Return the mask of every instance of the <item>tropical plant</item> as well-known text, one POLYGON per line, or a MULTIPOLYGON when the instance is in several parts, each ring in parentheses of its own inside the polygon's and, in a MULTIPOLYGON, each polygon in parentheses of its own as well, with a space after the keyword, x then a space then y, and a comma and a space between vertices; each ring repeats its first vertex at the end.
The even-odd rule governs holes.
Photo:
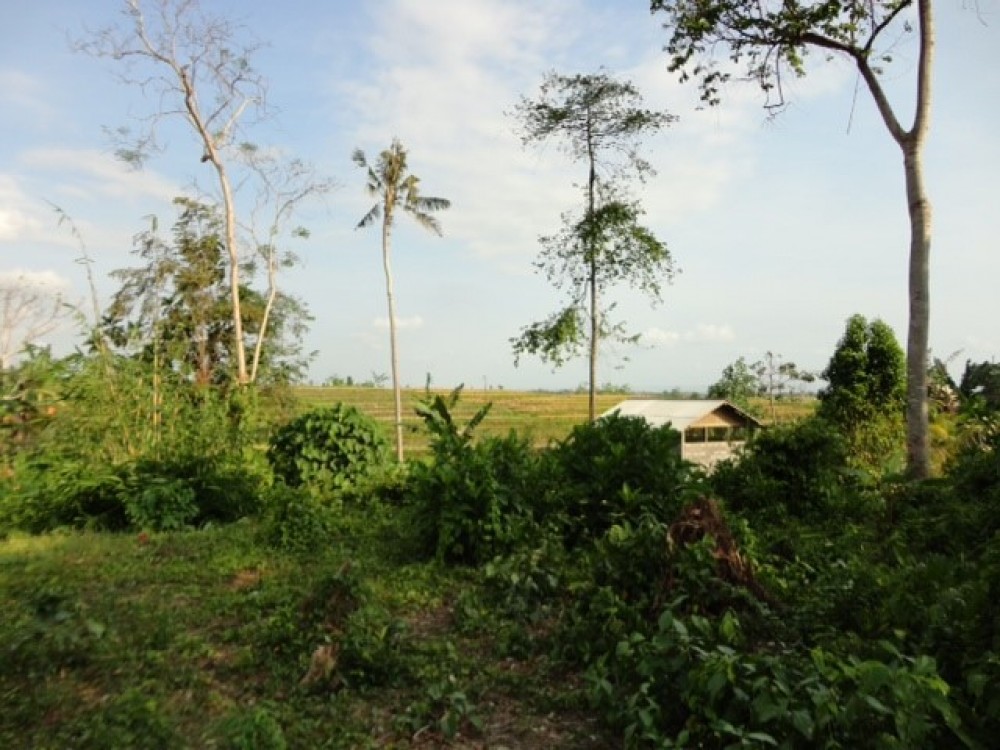
POLYGON ((411 216, 423 227, 440 235, 440 224, 431 213, 449 208, 451 202, 442 198, 425 196, 420 193, 420 178, 409 172, 407 151, 398 140, 394 139, 390 147, 382 152, 374 165, 370 164, 361 149, 356 149, 351 156, 356 165, 367 172, 366 192, 377 201, 355 228, 364 228, 381 219, 383 268, 385 277, 390 333, 391 367, 394 393, 395 441, 397 461, 404 461, 401 391, 397 339, 396 307, 391 262, 391 238, 397 211, 401 210, 411 216))
MULTIPOLYGON (((232 381, 236 367, 220 217, 215 207, 184 197, 173 200, 180 214, 174 224, 170 243, 161 237, 154 217, 149 228, 136 236, 135 254, 145 262, 142 266, 116 270, 110 275, 121 284, 104 316, 102 333, 118 350, 134 354, 151 362, 154 368, 182 374, 200 385, 223 384, 232 381)), ((263 327, 269 323, 268 346, 255 348, 254 377, 261 373, 265 382, 283 381, 300 373, 306 363, 298 343, 310 317, 302 301, 277 292, 273 285, 268 297, 246 286, 241 289, 242 331, 259 345, 264 341, 263 327)))
POLYGON ((331 407, 315 409, 304 414, 278 429, 270 440, 267 457, 276 476, 290 487, 303 487, 321 496, 343 492, 381 466, 385 460, 386 445, 378 424, 352 406, 339 403, 331 407))

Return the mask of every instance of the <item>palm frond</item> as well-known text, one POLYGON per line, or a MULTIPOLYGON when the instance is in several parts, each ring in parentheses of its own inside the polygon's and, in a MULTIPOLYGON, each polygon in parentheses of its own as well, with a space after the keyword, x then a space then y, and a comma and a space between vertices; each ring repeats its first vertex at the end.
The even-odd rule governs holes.
POLYGON ((450 200, 437 197, 428 197, 418 196, 412 202, 414 208, 423 212, 444 210, 450 208, 451 204, 450 200))
POLYGON ((415 209, 407 204, 406 210, 421 226, 441 236, 442 232, 438 220, 434 217, 424 212, 415 209))
POLYGON ((366 228, 372 224, 380 218, 382 213, 380 203, 376 203, 358 223, 355 228, 356 229, 366 228))
POLYGON ((356 147, 352 153, 352 160, 359 168, 369 168, 368 162, 362 149, 356 147))

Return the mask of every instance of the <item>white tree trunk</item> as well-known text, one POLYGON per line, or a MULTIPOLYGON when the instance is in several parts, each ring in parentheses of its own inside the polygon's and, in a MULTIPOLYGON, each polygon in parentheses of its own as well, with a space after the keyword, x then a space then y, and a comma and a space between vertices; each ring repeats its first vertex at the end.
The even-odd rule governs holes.
POLYGON ((399 375, 396 323, 396 316, 393 281, 390 257, 391 233, 391 215, 387 209, 384 217, 382 234, 383 256, 383 264, 385 276, 390 334, 391 369, 394 397, 394 429, 397 462, 404 462, 401 386, 399 375))

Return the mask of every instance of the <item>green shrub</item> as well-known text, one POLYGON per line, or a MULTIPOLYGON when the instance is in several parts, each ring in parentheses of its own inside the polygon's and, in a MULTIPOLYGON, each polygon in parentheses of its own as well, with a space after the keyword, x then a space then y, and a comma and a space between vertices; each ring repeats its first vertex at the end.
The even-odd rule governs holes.
POLYGON ((387 445, 377 423, 351 406, 339 403, 333 406, 310 411, 277 430, 270 441, 267 457, 275 475, 291 487, 304 487, 321 494, 346 490, 374 469, 385 463, 387 456, 387 445))
POLYGON ((128 527, 129 521, 123 500, 128 484, 127 474, 119 468, 86 462, 56 454, 43 454, 35 456, 23 457, 15 463, 14 476, 9 482, 9 490, 0 501, 0 528, 25 530, 30 533, 39 533, 62 527, 87 528, 105 530, 120 530, 128 527))
POLYGON ((699 485, 692 465, 680 457, 680 434, 667 426, 655 428, 641 418, 612 414, 595 422, 575 427, 569 437, 550 451, 545 460, 546 512, 555 514, 561 519, 568 544, 574 546, 584 541, 602 538, 614 524, 633 521, 646 512, 661 520, 669 520, 679 511, 684 501, 699 485))
POLYGON ((302 488, 292 488, 279 481, 267 493, 262 530, 263 537, 267 543, 277 548, 297 552, 309 552, 324 548, 329 542, 333 527, 330 508, 302 488))
POLYGON ((848 466, 847 446, 834 426, 815 418, 771 428, 758 434, 739 458, 720 463, 712 474, 711 484, 715 492, 734 510, 778 518, 788 515, 803 517, 822 515, 841 504, 854 481, 848 466))
POLYGON ((135 490, 140 491, 150 482, 174 482, 187 488, 193 499, 195 510, 189 521, 195 525, 211 522, 231 522, 256 513, 260 510, 262 502, 261 485, 265 479, 247 462, 240 461, 234 456, 216 455, 200 456, 192 455, 180 455, 162 460, 143 459, 134 463, 131 468, 131 481, 135 490))
POLYGON ((512 432, 506 438, 490 437, 476 444, 472 444, 472 431, 487 414, 489 405, 481 409, 463 429, 454 424, 451 411, 459 399, 460 387, 447 398, 437 395, 424 401, 417 409, 432 434, 431 445, 433 461, 416 465, 412 468, 404 499, 417 554, 423 557, 434 557, 445 562, 477 565, 511 549, 527 537, 534 525, 532 495, 537 460, 529 443, 512 432))
POLYGON ((153 530, 174 530, 210 522, 229 522, 256 512, 260 505, 260 478, 239 465, 230 465, 218 457, 180 458, 169 460, 142 459, 117 466, 84 461, 58 454, 40 453, 17 462, 10 490, 0 502, 0 528, 17 529, 38 533, 62 527, 121 530, 131 527, 153 530))
POLYGON ((142 479, 134 490, 127 493, 126 512, 131 523, 136 528, 160 531, 170 531, 179 530, 188 526, 198 514, 195 492, 184 480, 172 477, 154 476, 142 479))
POLYGON ((288 746, 280 725, 266 708, 257 706, 247 710, 241 710, 228 716, 221 722, 219 730, 221 740, 218 746, 226 750, 285 750, 288 746))
POLYGON ((137 750, 159 750, 170 747, 177 747, 183 744, 173 725, 163 714, 158 702, 135 689, 130 688, 99 709, 86 720, 80 743, 74 747, 101 749, 106 748, 133 748, 137 750))
POLYGON ((662 614, 652 634, 632 633, 588 671, 591 697, 610 722, 624 733, 625 747, 778 747, 804 750, 817 747, 900 748, 955 746, 964 735, 946 683, 938 676, 933 659, 904 657, 893 645, 884 642, 880 659, 845 657, 816 648, 810 650, 772 643, 766 649, 749 647, 737 617, 730 612, 714 620, 699 616, 679 617, 669 609, 662 614))

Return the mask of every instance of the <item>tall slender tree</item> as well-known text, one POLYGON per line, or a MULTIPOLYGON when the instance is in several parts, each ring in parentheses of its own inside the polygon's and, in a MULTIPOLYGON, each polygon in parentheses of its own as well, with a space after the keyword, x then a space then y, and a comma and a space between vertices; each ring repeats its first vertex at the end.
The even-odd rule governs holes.
POLYGON ((359 222, 356 228, 366 228, 381 219, 382 237, 382 255, 385 278, 390 332, 391 367, 394 396, 394 423, 396 454, 401 463, 404 459, 401 390, 399 367, 395 299, 391 260, 391 243, 393 226, 398 210, 409 214, 418 224, 440 236, 442 232, 439 222, 431 213, 449 208, 451 202, 443 198, 420 195, 420 178, 409 172, 406 150, 397 138, 393 140, 389 148, 381 152, 376 163, 370 164, 362 150, 357 148, 351 156, 356 165, 367 172, 366 192, 377 201, 359 222))
POLYGON ((154 95, 161 108, 145 122, 144 131, 134 138, 126 127, 115 132, 120 143, 117 156, 138 167, 157 146, 156 131, 161 119, 178 116, 189 128, 202 151, 201 162, 211 165, 223 205, 225 249, 227 253, 233 343, 237 380, 241 385, 249 382, 240 295, 241 281, 235 193, 230 152, 237 142, 240 125, 250 111, 260 111, 266 101, 266 80, 251 66, 258 44, 241 42, 241 29, 230 21, 204 14, 197 0, 122 0, 124 20, 119 26, 102 29, 77 46, 79 50, 97 57, 108 57, 125 65, 124 81, 154 95))
POLYGON ((847 59, 854 65, 871 96, 889 134, 901 150, 910 229, 909 270, 909 321, 907 347, 907 470, 914 478, 926 478, 930 471, 930 459, 927 393, 927 359, 930 315, 929 268, 932 211, 924 180, 923 154, 930 123, 935 29, 932 0, 651 0, 651 11, 664 13, 670 37, 666 46, 671 70, 680 72, 682 81, 693 75, 701 85, 703 100, 712 105, 720 102, 720 87, 731 77, 730 68, 718 65, 712 55, 718 51, 734 63, 746 62, 746 76, 766 91, 768 107, 782 107, 785 103, 782 81, 788 75, 805 75, 805 57, 810 50, 847 59), (900 32, 915 32, 918 44, 912 115, 908 124, 900 119, 899 108, 893 106, 879 76, 883 66, 891 62, 891 47, 899 41, 900 32))
POLYGON ((539 239, 544 248, 537 265, 556 287, 570 287, 570 305, 541 322, 524 327, 520 336, 512 340, 516 357, 527 352, 560 365, 566 357, 577 354, 586 341, 589 363, 589 417, 592 422, 596 416, 597 364, 600 339, 616 335, 629 341, 621 326, 609 325, 602 311, 602 292, 615 283, 627 282, 659 301, 661 279, 671 280, 673 262, 665 245, 637 221, 643 212, 637 203, 624 198, 624 187, 629 177, 642 179, 652 168, 638 153, 638 141, 643 135, 655 132, 676 118, 668 114, 645 109, 639 91, 630 83, 603 73, 569 76, 552 73, 545 78, 536 99, 523 98, 514 112, 525 144, 538 144, 555 138, 575 161, 583 162, 587 168, 582 219, 564 215, 564 230, 556 235, 539 239))

